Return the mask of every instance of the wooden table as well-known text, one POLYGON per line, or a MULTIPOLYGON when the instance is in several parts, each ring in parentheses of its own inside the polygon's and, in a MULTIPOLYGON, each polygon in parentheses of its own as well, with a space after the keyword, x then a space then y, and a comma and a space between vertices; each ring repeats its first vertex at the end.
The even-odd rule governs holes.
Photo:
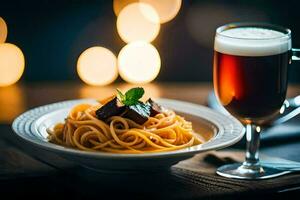
MULTIPOLYGON (((114 93, 116 87, 122 90, 125 90, 134 86, 129 84, 121 84, 102 87, 94 87, 72 82, 63 82, 59 83, 46 83, 22 84, 12 86, 5 88, 0 88, 0 191, 15 197, 25 197, 23 196, 42 197, 39 195, 47 195, 47 198, 65 197, 71 199, 84 199, 85 197, 96 198, 103 198, 103 195, 108 195, 112 197, 125 198, 165 198, 169 199, 184 198, 209 198, 211 197, 224 199, 224 196, 214 196, 213 192, 209 195, 203 196, 201 189, 196 184, 183 182, 167 173, 142 176, 131 180, 131 174, 124 179, 119 180, 119 176, 107 174, 100 177, 106 180, 109 186, 103 189, 103 185, 97 187, 98 183, 90 179, 93 175, 87 170, 80 168, 76 168, 71 170, 64 168, 64 164, 54 166, 41 160, 38 156, 31 156, 32 151, 37 151, 18 142, 11 132, 10 125, 13 119, 21 113, 31 108, 42 105, 59 101, 80 98, 96 98, 100 99, 114 93), (137 184, 132 188, 129 185, 135 181, 142 185, 146 182, 154 187, 135 192, 137 184), (120 181, 124 181, 124 185, 127 189, 118 188, 114 189, 114 185, 120 185, 120 181), (154 186, 160 185, 160 189, 154 186)), ((212 85, 207 83, 155 83, 144 85, 146 92, 145 98, 150 96, 183 100, 205 105, 207 96, 212 89, 212 85)), ((300 85, 293 85, 289 87, 288 93, 288 97, 300 94, 300 85)), ((275 194, 275 197, 282 197, 286 193, 275 194)), ((288 193, 289 194, 294 192, 299 193, 299 189, 288 193)), ((294 148, 298 148, 300 145, 299 141, 294 148)), ((269 148, 268 152, 275 152, 269 148)), ((53 161, 58 158, 52 157, 53 161)), ((273 198, 274 194, 270 194, 273 198)))

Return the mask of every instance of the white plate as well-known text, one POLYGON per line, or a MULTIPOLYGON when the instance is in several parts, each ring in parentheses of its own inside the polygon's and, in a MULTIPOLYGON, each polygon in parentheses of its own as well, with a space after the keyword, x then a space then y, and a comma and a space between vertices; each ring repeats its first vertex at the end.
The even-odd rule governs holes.
POLYGON ((68 113, 73 106, 80 103, 95 103, 95 100, 89 99, 83 99, 81 100, 75 100, 60 102, 43 106, 27 111, 15 119, 12 125, 14 131, 18 137, 44 151, 61 156, 68 160, 80 165, 95 169, 124 171, 133 170, 153 170, 167 168, 180 161, 202 152, 224 148, 229 146, 239 141, 244 136, 244 128, 239 121, 232 117, 223 115, 203 106, 186 102, 168 99, 156 99, 158 103, 179 113, 188 120, 192 121, 194 129, 208 138, 211 137, 206 143, 175 151, 154 153, 136 154, 121 154, 102 152, 87 152, 75 149, 65 147, 48 142, 46 129, 53 126, 59 122, 63 122, 68 113))

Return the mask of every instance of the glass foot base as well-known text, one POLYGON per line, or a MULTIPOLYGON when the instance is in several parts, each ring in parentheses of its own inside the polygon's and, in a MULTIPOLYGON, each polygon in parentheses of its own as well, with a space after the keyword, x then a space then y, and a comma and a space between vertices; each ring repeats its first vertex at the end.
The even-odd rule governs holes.
POLYGON ((231 164, 222 166, 217 169, 217 174, 221 176, 229 178, 242 179, 265 179, 277 177, 283 175, 290 173, 290 171, 283 171, 272 168, 266 167, 262 168, 260 165, 250 166, 245 165, 241 163, 237 163, 235 164, 231 164))

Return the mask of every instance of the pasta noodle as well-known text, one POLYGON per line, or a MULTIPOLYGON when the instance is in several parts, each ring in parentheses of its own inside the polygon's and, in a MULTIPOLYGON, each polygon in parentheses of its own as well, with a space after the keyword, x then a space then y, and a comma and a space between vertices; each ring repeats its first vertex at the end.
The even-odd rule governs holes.
POLYGON ((142 126, 129 119, 119 116, 115 116, 111 117, 105 122, 97 118, 95 112, 101 105, 80 104, 76 106, 70 111, 69 116, 65 119, 65 123, 56 124, 52 130, 48 129, 49 134, 48 138, 50 142, 69 147, 77 148, 86 151, 101 151, 117 153, 133 153, 159 152, 175 150, 203 143, 204 141, 193 132, 192 123, 187 121, 182 117, 178 115, 173 111, 164 109, 164 112, 160 113, 153 117, 150 117, 142 126))

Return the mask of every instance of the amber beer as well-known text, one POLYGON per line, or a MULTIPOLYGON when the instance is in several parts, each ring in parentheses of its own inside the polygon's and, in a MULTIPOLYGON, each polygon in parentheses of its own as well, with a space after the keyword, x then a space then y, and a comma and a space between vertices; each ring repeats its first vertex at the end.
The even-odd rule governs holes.
POLYGON ((290 49, 291 44, 290 39, 282 37, 283 33, 271 30, 260 28, 245 28, 241 27, 224 31, 222 35, 217 35, 215 40, 214 63, 214 85, 215 91, 220 101, 229 112, 240 119, 244 119, 252 121, 258 120, 276 114, 281 107, 285 99, 287 88, 287 80, 288 66, 290 58, 290 49))

